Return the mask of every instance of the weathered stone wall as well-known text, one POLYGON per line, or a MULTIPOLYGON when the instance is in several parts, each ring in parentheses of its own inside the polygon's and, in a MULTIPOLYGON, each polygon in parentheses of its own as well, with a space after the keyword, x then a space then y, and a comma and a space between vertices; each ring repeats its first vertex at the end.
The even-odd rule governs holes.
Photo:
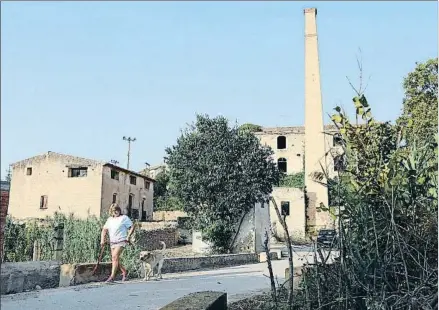
MULTIPOLYGON (((241 218, 235 226, 236 231, 238 232, 236 236, 232 236, 235 240, 232 252, 235 253, 258 253, 264 251, 263 244, 265 237, 265 231, 271 232, 271 227, 269 205, 266 203, 262 204, 256 203, 254 208, 251 209, 244 217, 241 224, 241 218)), ((210 244, 204 239, 200 231, 194 231, 192 235, 192 249, 194 253, 208 253, 210 250, 210 244)))
MULTIPOLYGON (((71 286, 89 283, 94 282, 98 282, 105 281, 111 273, 112 264, 107 262, 100 264, 94 273, 95 263, 69 264, 65 264, 61 265, 60 269, 59 278, 59 286, 62 287, 71 286)), ((119 273, 116 280, 120 280, 121 276, 119 273)))
POLYGON ((139 226, 138 227, 143 230, 154 230, 159 229, 172 227, 175 228, 177 227, 177 222, 169 222, 155 221, 152 221, 148 222, 139 222, 138 224, 139 226))
POLYGON ((60 266, 60 262, 50 261, 39 261, 35 262, 1 263, 1 295, 5 294, 18 293, 38 289, 55 288, 59 286, 60 266))
POLYGON ((262 204, 258 203, 255 207, 255 253, 265 252, 264 246, 266 231, 268 236, 268 248, 270 249, 271 226, 270 211, 270 207, 269 203, 264 203, 262 204))
POLYGON ((179 242, 183 243, 184 244, 192 244, 193 240, 191 221, 191 218, 186 216, 187 217, 178 217, 177 220, 177 226, 179 238, 179 242))
MULTIPOLYGON (((204 269, 213 269, 223 267, 251 264, 260 262, 257 254, 228 254, 226 255, 217 255, 197 257, 166 258, 162 269, 162 273, 174 273, 181 272, 204 269)), ((100 264, 95 274, 93 274, 93 268, 95 267, 95 263, 82 264, 65 264, 61 266, 61 270, 59 278, 59 286, 70 286, 105 280, 108 275, 111 271, 111 263, 106 262, 100 264)))
POLYGON ((66 213, 64 214, 74 213, 75 217, 85 218, 91 215, 100 216, 102 180, 102 166, 101 162, 50 152, 42 155, 33 157, 19 162, 12 165, 12 174, 8 213, 13 217, 18 219, 35 218, 44 218, 47 216, 53 216, 55 212, 66 213), (87 177, 69 177, 69 166, 80 166, 88 168, 87 177), (47 202, 45 208, 40 209, 41 196, 46 196, 47 202))
MULTIPOLYGON (((295 188, 281 187, 275 187, 273 189, 272 196, 281 212, 281 205, 282 201, 289 202, 290 214, 285 218, 289 231, 291 238, 305 238, 306 220, 305 199, 303 190, 295 188)), ((270 218, 273 230, 274 230, 278 238, 283 239, 284 237, 284 231, 279 221, 273 205, 270 201, 270 218)))
POLYGON ((153 230, 160 230, 166 228, 175 228, 177 231, 177 243, 181 243, 184 241, 186 245, 192 243, 192 231, 187 222, 188 217, 178 217, 176 221, 161 221, 143 222, 138 224, 140 229, 148 231, 153 230))
POLYGON ((187 217, 187 215, 185 212, 181 211, 154 211, 153 214, 153 220, 156 221, 177 221, 178 217, 187 217))
POLYGON ((241 225, 239 228, 239 223, 237 224, 235 229, 238 233, 236 237, 235 242, 233 248, 233 253, 255 253, 255 208, 253 208, 245 215, 241 225))
POLYGON ((178 242, 178 235, 177 228, 173 227, 168 227, 166 228, 161 228, 149 230, 142 229, 138 231, 138 236, 135 242, 144 250, 154 250, 163 248, 159 241, 164 241, 168 249, 169 248, 176 246, 178 242))
MULTIPOLYGON (((281 127, 263 128, 263 132, 256 132, 255 134, 259 139, 261 143, 271 147, 274 152, 273 158, 276 162, 280 158, 286 159, 287 163, 287 173, 290 174, 298 173, 303 171, 304 162, 305 128, 301 126, 299 127, 281 127), (278 149, 277 140, 279 136, 284 136, 286 139, 286 149, 278 149)), ((340 146, 334 146, 333 134, 338 130, 332 125, 326 125, 324 128, 325 133, 329 133, 324 135, 324 141, 326 150, 333 152, 333 151, 340 152, 340 146)), ((334 167, 332 156, 327 156, 326 160, 329 176, 331 177, 335 176, 334 167)))

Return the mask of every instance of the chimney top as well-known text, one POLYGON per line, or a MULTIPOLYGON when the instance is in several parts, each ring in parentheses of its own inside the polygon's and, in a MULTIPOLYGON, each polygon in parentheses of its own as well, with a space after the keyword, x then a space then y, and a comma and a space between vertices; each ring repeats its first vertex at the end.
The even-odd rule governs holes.
POLYGON ((311 13, 315 13, 313 14, 317 15, 317 8, 308 8, 304 9, 304 14, 311 13))

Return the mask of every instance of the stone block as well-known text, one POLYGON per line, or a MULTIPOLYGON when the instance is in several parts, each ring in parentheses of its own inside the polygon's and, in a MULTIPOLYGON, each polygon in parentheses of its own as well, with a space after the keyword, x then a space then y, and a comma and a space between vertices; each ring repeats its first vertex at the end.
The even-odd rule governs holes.
POLYGON ((31 262, 3 263, 1 266, 0 292, 2 295, 34 290, 37 286, 43 289, 50 288, 54 288, 58 287, 59 283, 60 266, 59 262, 49 261, 33 261, 31 262))
POLYGON ((200 292, 192 293, 176 300, 173 302, 161 308, 160 310, 227 310, 227 294, 223 292, 204 291, 206 292, 200 292))
POLYGON ((102 262, 104 263, 100 263, 95 273, 92 272, 95 267, 95 263, 69 264, 65 264, 61 266, 59 278, 59 286, 61 287, 70 286, 95 282, 105 281, 111 273, 111 263, 107 262, 102 262))
POLYGON ((61 287, 65 287, 74 285, 74 278, 75 268, 75 264, 62 264, 60 268, 60 273, 59 286, 61 287))
MULTIPOLYGON (((267 256, 265 252, 261 252, 260 254, 259 252, 259 262, 266 262, 267 260, 267 256)), ((279 259, 278 254, 277 252, 272 252, 268 253, 270 254, 270 259, 273 260, 277 260, 279 259)))

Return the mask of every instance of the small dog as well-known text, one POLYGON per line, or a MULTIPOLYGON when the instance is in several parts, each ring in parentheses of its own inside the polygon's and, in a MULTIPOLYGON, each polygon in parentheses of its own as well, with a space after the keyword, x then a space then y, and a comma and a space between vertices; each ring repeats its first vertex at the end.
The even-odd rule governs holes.
POLYGON ((162 278, 161 270, 164 262, 165 255, 164 257, 164 252, 166 248, 166 245, 163 241, 159 242, 163 245, 162 246, 163 246, 161 250, 151 251, 141 251, 140 254, 140 260, 141 260, 145 275, 144 277, 144 281, 148 281, 153 273, 153 272, 156 266, 157 270, 156 279, 160 278, 161 280, 162 278))

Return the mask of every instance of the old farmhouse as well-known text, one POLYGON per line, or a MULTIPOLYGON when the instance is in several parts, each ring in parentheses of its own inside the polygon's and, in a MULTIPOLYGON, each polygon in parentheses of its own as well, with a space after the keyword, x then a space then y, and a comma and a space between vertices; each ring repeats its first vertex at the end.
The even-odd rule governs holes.
POLYGON ((42 218, 52 215, 56 212, 67 214, 71 213, 80 218, 84 218, 90 215, 100 216, 105 215, 111 203, 117 202, 124 213, 135 219, 144 220, 152 220, 153 214, 153 198, 154 180, 136 172, 125 169, 110 163, 50 152, 20 161, 11 165, 12 175, 8 214, 17 219, 42 218))

